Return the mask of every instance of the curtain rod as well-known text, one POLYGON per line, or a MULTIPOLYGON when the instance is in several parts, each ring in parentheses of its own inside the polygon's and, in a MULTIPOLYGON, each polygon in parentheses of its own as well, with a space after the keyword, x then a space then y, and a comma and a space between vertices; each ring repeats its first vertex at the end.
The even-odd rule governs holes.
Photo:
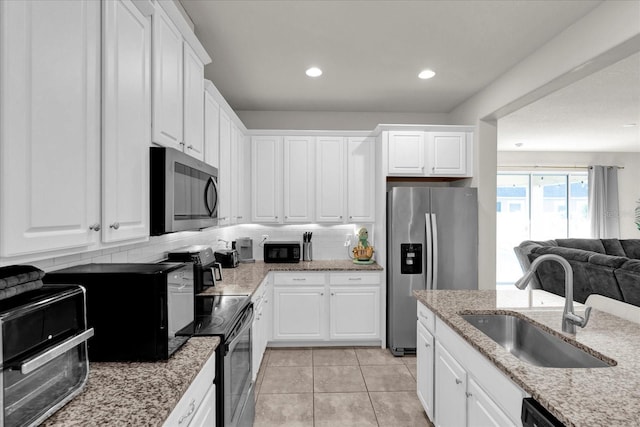
MULTIPOLYGON (((550 165, 546 166, 542 165, 498 165, 497 168, 507 168, 530 169, 588 169, 592 167, 592 165, 576 166, 577 165, 569 166, 564 166, 550 165)), ((624 169, 624 166, 609 166, 614 167, 618 169, 624 169)))

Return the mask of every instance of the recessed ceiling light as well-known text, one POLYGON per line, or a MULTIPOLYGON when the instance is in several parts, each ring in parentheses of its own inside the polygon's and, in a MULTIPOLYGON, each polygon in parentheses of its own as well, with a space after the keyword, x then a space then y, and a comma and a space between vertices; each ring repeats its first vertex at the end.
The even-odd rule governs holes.
POLYGON ((432 70, 428 69, 425 69, 418 74, 418 77, 421 79, 429 79, 435 76, 436 73, 432 70))
POLYGON ((621 127, 627 128, 636 127, 637 125, 637 123, 627 123, 629 124, 625 124, 621 127))
POLYGON ((322 70, 316 67, 312 67, 308 69, 305 72, 307 76, 312 77, 318 77, 322 75, 322 70))

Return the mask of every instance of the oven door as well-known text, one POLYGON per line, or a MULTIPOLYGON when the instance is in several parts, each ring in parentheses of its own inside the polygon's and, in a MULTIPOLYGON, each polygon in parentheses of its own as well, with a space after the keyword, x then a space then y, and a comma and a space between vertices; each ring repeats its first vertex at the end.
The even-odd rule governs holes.
POLYGON ((224 357, 224 426, 240 426, 240 419, 246 419, 246 414, 253 414, 254 400, 252 394, 252 378, 251 357, 252 351, 251 328, 253 320, 253 306, 249 305, 229 336, 225 345, 227 351, 224 357))

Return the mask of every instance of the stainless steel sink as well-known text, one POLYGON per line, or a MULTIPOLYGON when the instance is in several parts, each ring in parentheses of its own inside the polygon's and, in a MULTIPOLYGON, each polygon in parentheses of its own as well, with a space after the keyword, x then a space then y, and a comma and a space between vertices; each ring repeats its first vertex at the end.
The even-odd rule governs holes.
POLYGON ((460 316, 495 341, 519 359, 536 366, 560 368, 588 368, 607 367, 611 365, 591 355, 577 347, 547 332, 524 319, 512 315, 500 314, 464 314, 460 316))

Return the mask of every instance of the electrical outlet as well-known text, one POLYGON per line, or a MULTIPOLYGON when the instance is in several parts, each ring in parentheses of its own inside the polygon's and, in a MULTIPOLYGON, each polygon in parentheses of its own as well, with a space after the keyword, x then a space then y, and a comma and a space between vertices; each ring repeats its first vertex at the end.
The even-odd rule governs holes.
POLYGON ((346 234, 345 237, 344 246, 347 247, 351 245, 351 234, 346 234))

